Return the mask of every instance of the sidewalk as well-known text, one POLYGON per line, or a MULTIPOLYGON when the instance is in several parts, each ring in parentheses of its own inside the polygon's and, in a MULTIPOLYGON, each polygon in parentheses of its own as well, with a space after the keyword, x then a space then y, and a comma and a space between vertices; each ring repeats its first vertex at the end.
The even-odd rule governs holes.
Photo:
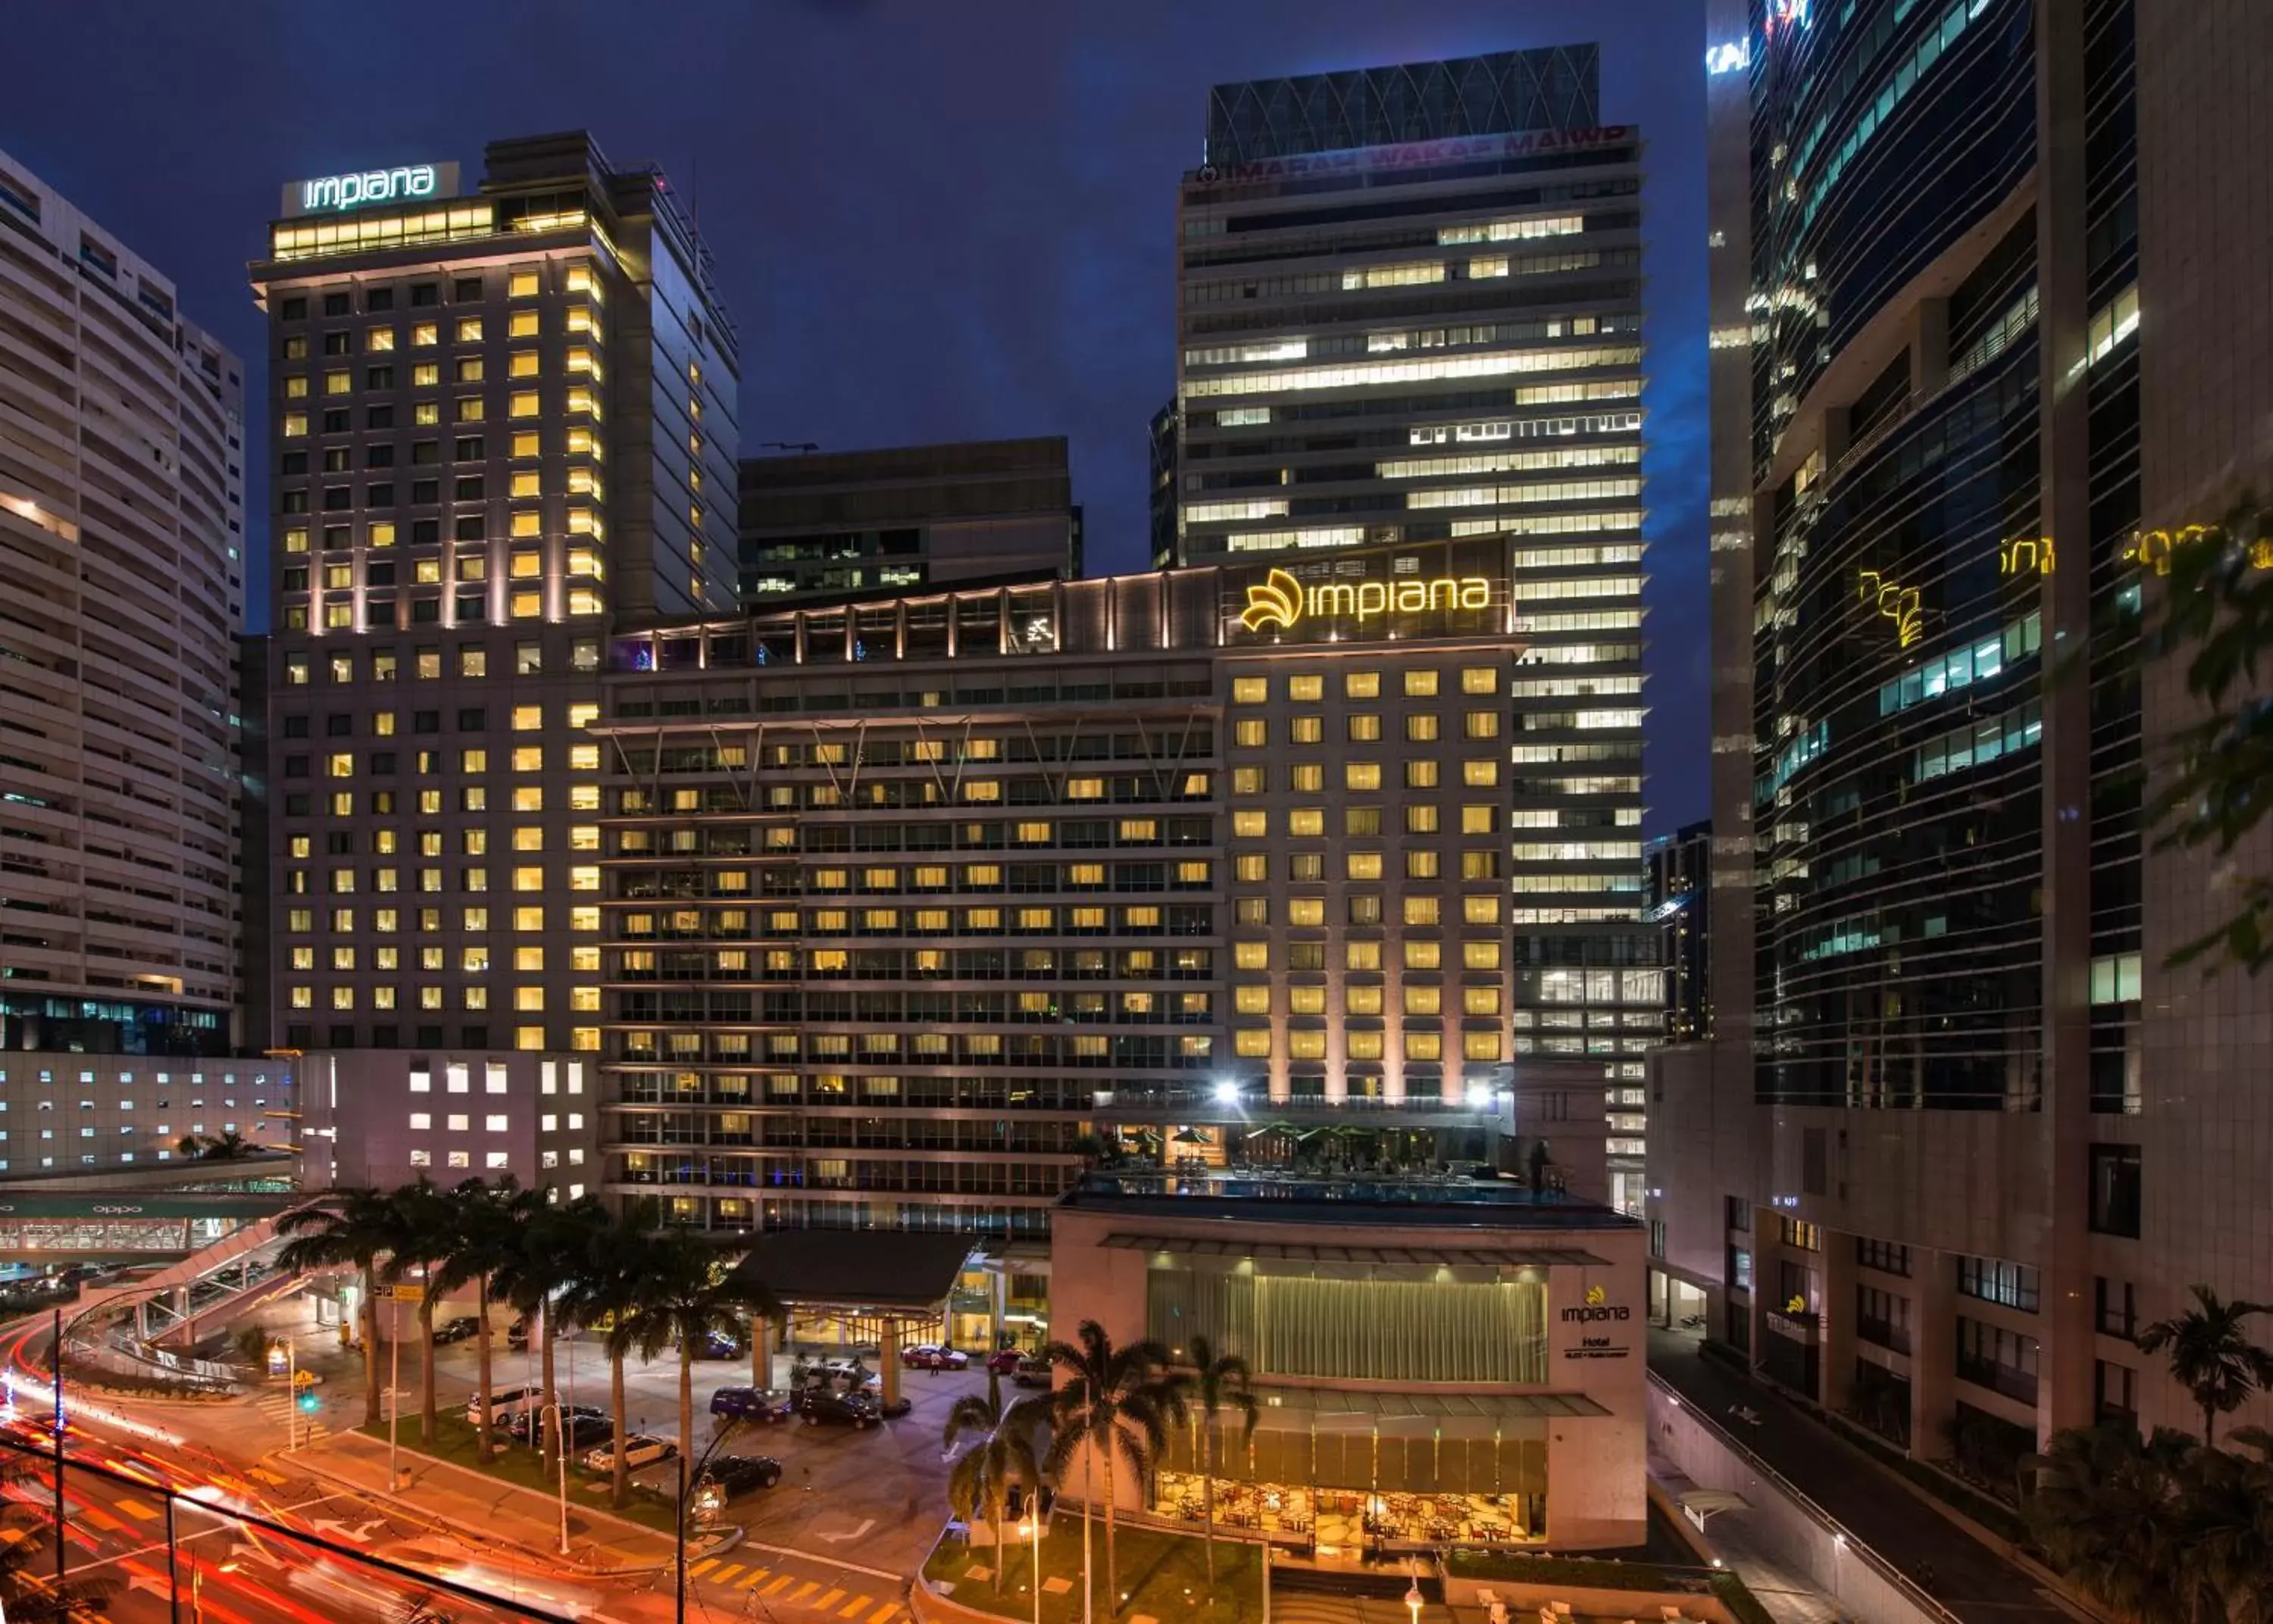
MULTIPOLYGON (((1914 1578, 1930 1563, 1934 1581, 1926 1588, 1946 1608, 1969 1624, 2068 1624, 2078 1614, 2006 1554, 1984 1544, 1956 1519, 1941 1512, 1882 1465, 1767 1387, 1699 1355, 1695 1340, 1652 1329, 1648 1352, 1649 1367, 1706 1414, 1718 1418, 1740 1403, 1759 1413, 1763 1425, 1749 1430, 1744 1442, 1756 1456, 1831 1515, 1886 1561, 1914 1578)), ((1717 1518, 1708 1538, 1719 1541, 1723 1532, 1717 1518)))
MULTIPOLYGON (((560 1519, 558 1500, 406 1448, 399 1452, 404 1483, 391 1493, 387 1483, 387 1448, 384 1443, 351 1431, 326 1438, 317 1448, 294 1452, 292 1464, 330 1483, 394 1506, 407 1518, 461 1538, 540 1555, 559 1550, 560 1519)), ((564 1560, 589 1576, 650 1571, 674 1560, 674 1543, 669 1536, 576 1502, 572 1494, 567 1518, 570 1553, 564 1560)))
MULTIPOLYGON (((1684 1529, 1684 1534, 1703 1544, 1737 1574, 1778 1624, 1838 1624, 1849 1616, 1842 1612, 1834 1599, 1767 1554, 1752 1538, 1741 1517, 1722 1514, 1710 1518, 1702 1534, 1684 1529)), ((1653 1483, 1677 1504, 1696 1485, 1653 1447, 1648 1450, 1647 1471, 1653 1483)))

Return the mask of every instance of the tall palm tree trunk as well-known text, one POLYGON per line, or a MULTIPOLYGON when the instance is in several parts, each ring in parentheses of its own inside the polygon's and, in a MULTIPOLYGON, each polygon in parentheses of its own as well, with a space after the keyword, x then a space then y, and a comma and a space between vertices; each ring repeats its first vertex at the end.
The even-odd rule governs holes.
POLYGON ((1083 1578, 1084 1592, 1084 1624, 1089 1624, 1093 1609, 1093 1583, 1091 1576, 1091 1513, 1094 1499, 1093 1468, 1091 1456, 1084 1456, 1083 1531, 1083 1578))
POLYGON ((679 1446, 686 1463, 686 1470, 691 1473, 694 1464, 693 1373, 694 1359, 692 1339, 682 1336, 679 1365, 679 1446))
POLYGON ((549 1300, 543 1306, 541 1358, 542 1400, 545 1411, 540 1420, 544 1471, 547 1482, 553 1480, 558 1469, 558 1452, 562 1444, 557 1430, 559 1418, 554 1411, 558 1402, 555 1362, 555 1313, 549 1300))
POLYGON ((493 1390, 492 1355, 491 1347, 486 1277, 476 1277, 478 1328, 476 1334, 477 1343, 478 1418, 480 1432, 477 1446, 477 1458, 486 1466, 494 1457, 491 1429, 491 1401, 493 1390))
POLYGON ((438 1433, 436 1391, 436 1346, 434 1339, 432 1295, 429 1292, 422 1296, 418 1311, 422 1343, 421 1354, 422 1393, 421 1441, 431 1448, 435 1442, 438 1433))
POLYGON ((999 1596, 1001 1590, 1003 1575, 1002 1570, 1008 1560, 1007 1517, 1007 1496, 1001 1483, 990 1479, 986 1508, 990 1526, 995 1543, 995 1560, 993 1564, 993 1588, 999 1596))
POLYGON ((1116 1473, 1112 1457, 1108 1453, 1105 1464, 1106 1560, 1108 1585, 1108 1617, 1118 1617, 1120 1596, 1117 1586, 1115 1485, 1116 1473))
POLYGON ((1202 1422, 1204 1482, 1204 1532, 1207 1580, 1210 1596, 1214 1594, 1215 1581, 1214 1543, 1214 1503, 1213 1486, 1215 1465, 1215 1436, 1212 1422, 1204 1418, 1202 1422))
POLYGON ((377 1346, 379 1322, 376 1262, 365 1264, 362 1270, 363 1299, 360 1313, 364 1327, 363 1358, 365 1378, 365 1427, 375 1429, 381 1419, 381 1410, 377 1346))
POLYGON ((619 1509, 626 1503, 628 1496, 628 1473, 626 1452, 626 1409, 624 1357, 620 1351, 611 1349, 611 1403, 613 1418, 614 1441, 611 1464, 611 1504, 619 1509))

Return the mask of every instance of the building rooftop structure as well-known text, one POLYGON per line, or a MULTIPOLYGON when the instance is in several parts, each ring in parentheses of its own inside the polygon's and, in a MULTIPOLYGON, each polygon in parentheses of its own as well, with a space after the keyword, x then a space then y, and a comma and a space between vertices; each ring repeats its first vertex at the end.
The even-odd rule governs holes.
MULTIPOLYGON (((1235 1216, 1243 1222, 1345 1226, 1374 1223, 1394 1227, 1557 1230, 1639 1229, 1639 1223, 1605 1206, 1551 1190, 1537 1192, 1499 1177, 1452 1172, 1431 1176, 1279 1175, 1257 1170, 1099 1171, 1084 1175, 1061 1199, 1062 1207, 1165 1216, 1235 1216)), ((1570 1262, 1587 1261, 1574 1254, 1549 1261, 1570 1262)))

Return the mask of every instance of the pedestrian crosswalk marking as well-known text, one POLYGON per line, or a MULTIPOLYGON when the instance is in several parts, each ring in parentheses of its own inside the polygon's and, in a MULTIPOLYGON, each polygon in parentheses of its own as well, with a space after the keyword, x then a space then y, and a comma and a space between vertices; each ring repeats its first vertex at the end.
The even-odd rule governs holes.
POLYGON ((160 1513, 140 1501, 133 1499, 123 1499, 117 1502, 118 1508, 139 1521, 149 1522, 157 1520, 160 1513))
POLYGON ((867 1624, 883 1624, 899 1611, 897 1604, 888 1600, 879 1605, 867 1624))
POLYGON ((79 1512, 84 1520, 106 1532, 122 1531, 126 1525, 100 1508, 90 1504, 82 1504, 79 1512))
POLYGON ((794 1575, 785 1574, 779 1576, 765 1588, 761 1594, 765 1596, 773 1596, 794 1583, 794 1575))
POLYGON ((823 1587, 819 1582, 806 1581, 790 1599, 792 1603, 802 1604, 806 1602, 823 1587))
POLYGON ((858 1617, 872 1605, 874 1598, 866 1595, 860 1595, 843 1608, 838 1614, 840 1618, 850 1620, 858 1617))
POLYGON ((818 1609, 825 1610, 832 1607, 844 1597, 845 1591, 841 1589, 832 1589, 813 1604, 818 1609))
POLYGON ((260 1467, 249 1468, 247 1475, 274 1486, 283 1486, 289 1481, 287 1478, 260 1467))
POLYGON ((733 1576, 742 1571, 742 1564, 734 1563, 717 1568, 710 1576, 712 1582, 722 1584, 730 1582, 733 1576))
POLYGON ((687 1570, 688 1576, 699 1578, 710 1569, 717 1565, 717 1558, 705 1558, 690 1566, 687 1570))
POLYGON ((752 1589, 765 1580, 772 1570, 762 1567, 757 1567, 739 1581, 739 1588, 745 1590, 752 1589))

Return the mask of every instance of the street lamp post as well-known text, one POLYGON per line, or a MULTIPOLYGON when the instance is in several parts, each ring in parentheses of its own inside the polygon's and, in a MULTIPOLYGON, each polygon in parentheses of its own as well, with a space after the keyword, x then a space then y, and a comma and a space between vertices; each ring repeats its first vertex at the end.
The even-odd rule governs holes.
POLYGON ((297 1379, 296 1339, 288 1336, 286 1342, 288 1358, 288 1392, 289 1399, 287 1413, 288 1437, 284 1453, 290 1454, 296 1446, 297 1435, 296 1416, 298 1411, 299 1388, 297 1379))
MULTIPOLYGON (((397 1439, 400 1396, 400 1337, 399 1312, 391 1303, 388 1319, 390 1351, 388 1403, 388 1438, 389 1494, 398 1493, 402 1486, 397 1463, 398 1453, 397 1439)), ((376 1328, 378 1318, 374 1308, 371 1321, 376 1328)))
POLYGON ((674 1522, 675 1539, 676 1624, 685 1624, 686 1574, 686 1527, 692 1487, 701 1482, 703 1471, 719 1448, 736 1429, 739 1422, 731 1417, 715 1433, 699 1459, 689 1468, 688 1440, 682 1439, 678 1455, 679 1479, 674 1522))

